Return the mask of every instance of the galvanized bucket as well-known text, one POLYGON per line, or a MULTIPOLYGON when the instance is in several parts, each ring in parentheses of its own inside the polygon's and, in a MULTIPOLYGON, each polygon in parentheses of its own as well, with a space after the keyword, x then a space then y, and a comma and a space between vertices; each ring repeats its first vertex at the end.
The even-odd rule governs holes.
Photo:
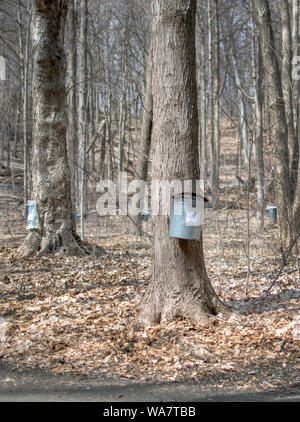
POLYGON ((142 220, 147 222, 149 219, 151 215, 151 212, 147 210, 145 210, 140 213, 141 217, 142 220))
POLYGON ((32 200, 28 200, 27 205, 27 218, 26 229, 28 230, 35 229, 39 229, 40 227, 40 222, 37 208, 36 201, 32 200))
POLYGON ((277 223, 277 207, 275 206, 268 206, 266 209, 268 215, 269 221, 269 222, 273 223, 277 223))
POLYGON ((75 223, 76 224, 80 222, 80 220, 81 214, 79 213, 74 212, 73 215, 74 215, 75 223))
POLYGON ((179 196, 172 198, 171 207, 170 222, 169 233, 169 237, 185 239, 190 240, 199 240, 201 234, 203 215, 203 211, 197 205, 195 196, 179 196))

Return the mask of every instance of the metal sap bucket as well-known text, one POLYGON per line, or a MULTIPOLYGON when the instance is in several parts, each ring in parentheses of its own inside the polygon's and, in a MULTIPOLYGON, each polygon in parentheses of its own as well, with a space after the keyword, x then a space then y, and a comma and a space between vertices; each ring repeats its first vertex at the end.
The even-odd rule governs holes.
POLYGON ((73 214, 75 222, 75 224, 78 224, 80 221, 81 214, 79 213, 74 212, 73 214))
POLYGON ((151 215, 151 212, 147 210, 145 210, 140 213, 142 221, 143 221, 147 222, 149 219, 151 215))
POLYGON ((27 205, 27 216, 26 229, 28 230, 35 229, 39 229, 40 227, 40 222, 37 208, 36 201, 32 200, 28 200, 27 205))
POLYGON ((266 209, 268 215, 269 221, 269 222, 273 223, 277 223, 277 207, 275 206, 268 206, 266 209))
POLYGON ((199 240, 201 234, 203 218, 204 215, 202 206, 203 204, 203 200, 198 198, 197 201, 195 195, 180 195, 172 198, 171 207, 170 222, 169 233, 169 237, 185 239, 190 240, 199 240))

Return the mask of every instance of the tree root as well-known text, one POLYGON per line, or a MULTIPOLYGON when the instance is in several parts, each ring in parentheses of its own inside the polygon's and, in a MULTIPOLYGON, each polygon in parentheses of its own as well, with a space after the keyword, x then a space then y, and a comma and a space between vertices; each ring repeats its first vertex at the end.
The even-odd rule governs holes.
POLYGON ((171 299, 168 299, 166 294, 164 295, 164 299, 157 302, 155 302, 154 293, 144 297, 141 304, 141 311, 131 324, 132 329, 139 330, 145 329, 158 324, 175 320, 179 318, 183 318, 193 323, 201 325, 209 323, 213 321, 219 313, 226 315, 230 315, 233 311, 215 295, 208 300, 195 299, 187 294, 182 293, 182 297, 179 302, 175 304, 171 299))
POLYGON ((39 231, 32 229, 34 230, 30 230, 22 244, 18 247, 17 253, 20 258, 28 258, 33 256, 40 248, 41 236, 39 231))
POLYGON ((30 230, 27 236, 20 247, 18 249, 17 253, 20 258, 39 257, 51 254, 57 253, 63 256, 85 256, 93 254, 97 256, 104 255, 105 251, 101 246, 95 245, 90 245, 82 241, 76 233, 69 230, 59 231, 53 235, 42 237, 39 231, 35 230, 30 230))

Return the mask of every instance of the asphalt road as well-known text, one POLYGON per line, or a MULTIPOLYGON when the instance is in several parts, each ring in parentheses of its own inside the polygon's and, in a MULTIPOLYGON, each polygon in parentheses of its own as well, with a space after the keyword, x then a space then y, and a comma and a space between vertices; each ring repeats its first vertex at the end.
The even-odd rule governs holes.
POLYGON ((107 403, 120 402, 234 402, 300 402, 300 384, 293 385, 288 388, 261 392, 240 392, 236 390, 223 390, 215 386, 203 385, 195 382, 139 383, 126 380, 109 380, 99 377, 84 377, 69 375, 54 375, 41 370, 20 370, 4 365, 0 365, 0 402, 103 402, 107 403))

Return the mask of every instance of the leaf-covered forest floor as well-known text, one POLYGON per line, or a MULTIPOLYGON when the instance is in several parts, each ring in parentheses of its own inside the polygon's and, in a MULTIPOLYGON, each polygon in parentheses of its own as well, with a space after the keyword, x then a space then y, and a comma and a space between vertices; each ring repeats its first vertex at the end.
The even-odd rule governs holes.
MULTIPOLYGON (((71 373, 83 376, 98 374, 110 378, 121 378, 136 381, 189 381, 203 383, 212 378, 218 387, 257 391, 269 390, 300 385, 300 281, 296 263, 291 260, 268 292, 281 266, 276 226, 267 221, 263 234, 256 228, 255 207, 255 190, 249 193, 249 233, 248 229, 247 192, 237 185, 222 189, 221 200, 222 209, 215 211, 207 207, 203 234, 206 266, 209 276, 219 297, 233 308, 230 316, 219 315, 208 324, 196 325, 184 320, 166 323, 141 331, 133 331, 130 324, 139 311, 139 302, 151 277, 151 238, 126 234, 126 217, 103 220, 91 208, 86 228, 89 242, 100 244, 107 251, 103 256, 65 257, 58 254, 41 258, 21 260, 16 257, 16 249, 26 234, 20 190, 16 185, 14 189, 1 190, 0 247, 0 362, 21 367, 45 369, 54 373, 71 373)), ((145 223, 144 231, 150 234, 150 223, 145 223)))

